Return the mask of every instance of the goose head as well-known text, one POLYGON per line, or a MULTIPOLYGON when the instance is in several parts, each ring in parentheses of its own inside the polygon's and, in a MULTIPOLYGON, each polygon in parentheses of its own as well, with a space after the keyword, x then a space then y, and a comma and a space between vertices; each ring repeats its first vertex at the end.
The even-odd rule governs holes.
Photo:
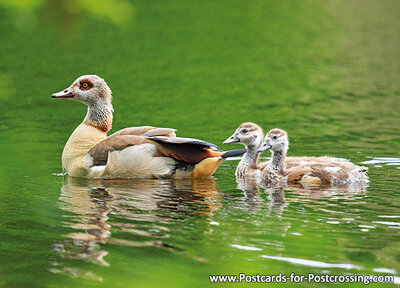
POLYGON ((99 103, 111 103, 112 98, 110 89, 104 79, 103 79, 96 75, 85 75, 78 78, 68 87, 62 91, 59 92, 52 95, 53 98, 67 98, 76 100, 88 106, 94 106, 99 103))
POLYGON ((257 149, 261 146, 263 139, 263 132, 261 128, 261 127, 254 123, 250 122, 245 122, 240 125, 232 135, 223 142, 223 145, 226 145, 236 143, 240 143, 248 147, 249 148, 253 148, 257 149))
POLYGON ((258 150, 260 152, 267 150, 270 150, 274 152, 283 151, 287 151, 289 146, 288 136, 286 132, 283 130, 277 128, 273 128, 275 129, 272 129, 266 134, 265 139, 262 145, 258 150))

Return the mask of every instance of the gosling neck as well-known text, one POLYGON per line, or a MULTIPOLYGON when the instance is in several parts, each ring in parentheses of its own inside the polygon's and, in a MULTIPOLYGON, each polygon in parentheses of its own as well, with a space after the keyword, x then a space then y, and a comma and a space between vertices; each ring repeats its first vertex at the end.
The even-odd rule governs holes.
POLYGON ((245 165, 248 167, 256 169, 257 167, 260 152, 258 152, 258 149, 260 147, 255 147, 258 145, 246 145, 246 152, 243 157, 241 161, 241 164, 245 165))
POLYGON ((282 167, 287 153, 287 149, 283 149, 285 150, 279 150, 275 151, 271 150, 271 159, 269 163, 269 165, 273 170, 277 172, 281 172, 282 171, 282 167))
POLYGON ((110 102, 102 101, 96 101, 95 103, 91 103, 88 107, 87 114, 83 122, 85 124, 96 128, 105 133, 106 133, 110 130, 112 126, 113 114, 113 107, 110 102))

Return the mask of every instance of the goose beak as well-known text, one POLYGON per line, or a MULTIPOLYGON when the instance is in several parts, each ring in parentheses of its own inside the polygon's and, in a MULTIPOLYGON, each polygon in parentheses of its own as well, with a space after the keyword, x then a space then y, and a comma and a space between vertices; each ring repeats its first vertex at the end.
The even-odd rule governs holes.
POLYGON ((57 93, 53 94, 52 93, 52 98, 74 98, 74 96, 75 96, 71 87, 70 87, 66 89, 57 93))
POLYGON ((231 136, 222 143, 224 145, 226 145, 240 142, 241 141, 237 138, 236 134, 234 134, 231 136))
POLYGON ((263 152, 263 151, 271 149, 272 147, 271 145, 264 143, 263 144, 258 150, 258 152, 263 152))

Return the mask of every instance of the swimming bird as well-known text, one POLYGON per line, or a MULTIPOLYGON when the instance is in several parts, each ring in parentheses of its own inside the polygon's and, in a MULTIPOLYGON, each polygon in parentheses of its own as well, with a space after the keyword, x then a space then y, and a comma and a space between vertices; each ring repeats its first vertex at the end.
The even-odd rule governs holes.
MULTIPOLYGON (((240 124, 233 134, 224 141, 223 145, 238 143, 245 145, 246 152, 243 156, 236 169, 235 174, 237 178, 250 177, 257 177, 261 176, 262 171, 265 169, 269 161, 259 163, 259 157, 260 153, 259 149, 263 143, 264 136, 262 128, 258 125, 254 123, 250 122, 245 122, 240 124)), ((284 165, 288 165, 293 166, 297 161, 296 157, 286 157, 284 165)))
POLYGON ((107 133, 111 128, 113 118, 112 93, 106 82, 97 75, 84 75, 75 80, 68 88, 52 95, 53 98, 66 98, 76 100, 88 106, 87 114, 83 121, 75 130, 69 138, 62 153, 62 162, 63 168, 69 176, 91 178, 186 178, 190 177, 199 178, 209 178, 227 157, 240 155, 244 153, 244 149, 228 151, 219 151, 216 145, 197 139, 176 137, 175 129, 146 126, 125 128, 107 137, 107 133))
POLYGON ((292 161, 283 166, 289 146, 288 134, 283 130, 275 128, 267 133, 263 144, 258 151, 271 150, 271 160, 262 172, 262 177, 265 182, 270 183, 293 182, 299 182, 303 184, 308 184, 313 185, 332 183, 337 184, 368 183, 368 177, 366 174, 368 168, 355 165, 349 161, 332 157, 292 157, 292 161))
POLYGON ((254 123, 250 122, 245 122, 240 125, 231 136, 226 139, 222 144, 225 145, 236 143, 240 143, 246 146, 246 152, 243 156, 238 165, 235 172, 236 177, 245 177, 252 176, 256 177, 261 175, 261 168, 263 165, 258 163, 259 156, 260 152, 258 150, 263 142, 263 131, 261 127, 254 123))

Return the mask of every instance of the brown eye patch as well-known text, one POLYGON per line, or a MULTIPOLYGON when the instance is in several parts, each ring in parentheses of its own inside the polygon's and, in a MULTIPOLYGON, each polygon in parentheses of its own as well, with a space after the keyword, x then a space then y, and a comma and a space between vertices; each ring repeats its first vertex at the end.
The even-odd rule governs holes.
POLYGON ((94 86, 92 82, 87 79, 84 79, 80 81, 80 87, 78 87, 82 90, 88 90, 92 88, 94 86))

